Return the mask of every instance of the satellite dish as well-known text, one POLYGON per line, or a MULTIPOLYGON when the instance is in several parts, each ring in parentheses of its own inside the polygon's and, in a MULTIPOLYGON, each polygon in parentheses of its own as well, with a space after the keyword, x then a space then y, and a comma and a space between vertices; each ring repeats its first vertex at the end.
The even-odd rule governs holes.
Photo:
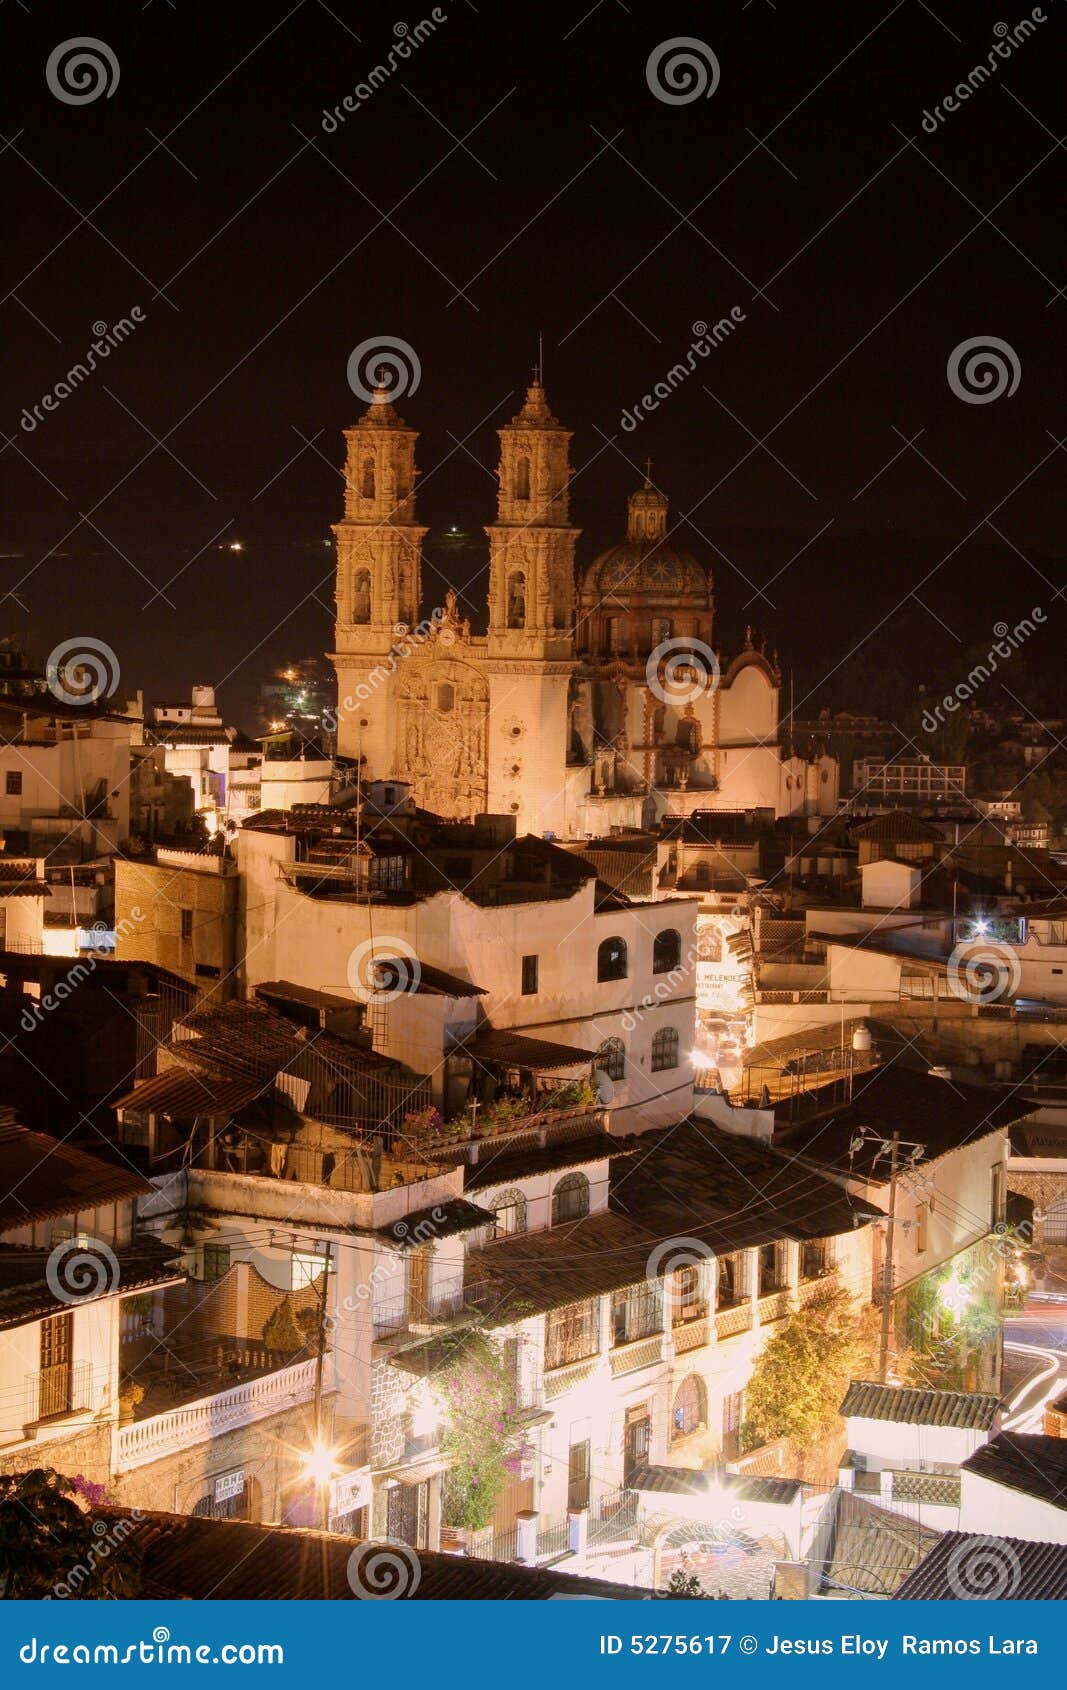
POLYGON ((594 1078, 597 1094, 597 1101, 601 1106, 606 1107, 610 1105, 614 1096, 614 1085, 607 1073, 603 1070, 596 1070, 594 1078))

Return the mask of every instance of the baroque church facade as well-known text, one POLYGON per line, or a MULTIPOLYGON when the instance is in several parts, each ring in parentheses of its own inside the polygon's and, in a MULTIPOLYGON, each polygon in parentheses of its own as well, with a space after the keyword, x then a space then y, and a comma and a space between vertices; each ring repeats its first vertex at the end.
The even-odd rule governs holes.
POLYGON ((338 752, 361 762, 364 779, 408 781, 418 805, 444 817, 465 820, 486 812, 514 815, 518 831, 578 839, 707 809, 770 809, 775 815, 833 813, 837 797, 835 765, 782 755, 778 743, 779 670, 749 631, 742 649, 728 658, 715 648, 712 578, 703 563, 671 539, 666 498, 648 481, 630 497, 626 538, 579 570, 569 504, 571 434, 555 417, 536 376, 516 417, 501 430, 496 519, 489 526, 488 632, 474 635, 451 590, 444 605, 420 623, 422 528, 415 515, 416 432, 404 423, 383 387, 346 437, 345 508, 337 526, 336 647, 330 655, 338 677, 338 752))

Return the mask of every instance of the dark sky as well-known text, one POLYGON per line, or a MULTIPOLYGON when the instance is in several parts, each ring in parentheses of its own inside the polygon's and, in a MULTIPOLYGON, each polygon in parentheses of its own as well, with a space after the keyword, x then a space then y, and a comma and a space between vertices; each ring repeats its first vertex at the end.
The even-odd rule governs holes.
MULTIPOLYGON (((715 566, 721 640, 735 644, 748 620, 763 626, 804 693, 868 663, 955 677, 963 645, 1038 604, 1049 616, 1040 663, 1062 650, 1064 484, 1064 193, 1067 153, 1059 146, 1067 5, 1046 0, 1045 19, 931 135, 922 120, 1028 11, 973 3, 652 5, 496 6, 449 0, 437 30, 332 134, 322 121, 395 45, 398 9, 321 3, 209 7, 168 0, 105 9, 8 3, 0 14, 4 76, 4 449, 1 466, 4 623, 41 658, 59 641, 87 635, 115 646, 124 685, 171 697, 198 681, 221 683, 226 714, 250 726, 257 686, 277 663, 331 646, 332 554, 324 543, 340 509, 341 431, 362 409, 345 380, 349 353, 366 339, 403 338, 419 357, 421 384, 399 407, 420 431, 421 520, 470 532, 469 548, 428 551, 481 606, 497 427, 513 413, 543 331, 548 391, 557 414, 575 430, 573 504, 584 560, 619 534, 627 494, 647 453, 692 546, 715 566), (49 91, 45 65, 63 40, 102 36, 120 68, 112 95, 70 105, 49 91), (945 366, 961 342, 989 335, 1007 343, 1021 373, 1016 392, 976 405, 955 396, 945 366), (695 37, 716 56, 720 78, 712 96, 669 105, 649 89, 648 56, 676 37, 695 37), (742 311, 736 331, 652 417, 626 433, 619 418, 690 349, 695 321, 710 321, 742 311), (95 322, 114 323, 137 305, 145 321, 77 391, 29 432, 19 421, 89 348, 95 322)), ((426 569, 427 604, 440 603, 440 585, 426 569)), ((409 31, 432 9, 404 12, 409 31)))

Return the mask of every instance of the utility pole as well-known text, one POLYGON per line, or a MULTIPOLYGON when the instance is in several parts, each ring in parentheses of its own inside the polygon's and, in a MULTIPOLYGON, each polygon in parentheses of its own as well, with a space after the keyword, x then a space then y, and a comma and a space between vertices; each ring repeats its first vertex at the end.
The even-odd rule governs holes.
MULTIPOLYGON (((316 1360, 314 1386, 314 1448, 320 1455, 325 1447, 322 1431, 322 1403, 328 1290, 332 1255, 332 1242, 327 1241, 322 1276, 322 1288, 316 1312, 316 1360)), ((318 1479, 319 1501, 319 1525, 324 1532, 329 1528, 329 1493, 330 1479, 327 1475, 318 1479)))
POLYGON ((889 1201, 882 1268, 882 1298, 879 1355, 879 1379, 884 1385, 887 1380, 894 1280, 893 1257, 900 1134, 898 1130, 892 1134, 889 1190, 889 1201))

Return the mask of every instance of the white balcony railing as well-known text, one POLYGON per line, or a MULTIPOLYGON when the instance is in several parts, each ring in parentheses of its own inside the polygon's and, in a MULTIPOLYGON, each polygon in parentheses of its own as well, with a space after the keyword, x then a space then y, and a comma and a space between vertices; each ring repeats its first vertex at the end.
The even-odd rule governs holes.
POLYGON ((120 1472, 140 1466, 309 1401, 314 1393, 315 1362, 313 1358, 202 1399, 187 1403, 161 1414, 123 1426, 117 1429, 116 1467, 120 1472))

